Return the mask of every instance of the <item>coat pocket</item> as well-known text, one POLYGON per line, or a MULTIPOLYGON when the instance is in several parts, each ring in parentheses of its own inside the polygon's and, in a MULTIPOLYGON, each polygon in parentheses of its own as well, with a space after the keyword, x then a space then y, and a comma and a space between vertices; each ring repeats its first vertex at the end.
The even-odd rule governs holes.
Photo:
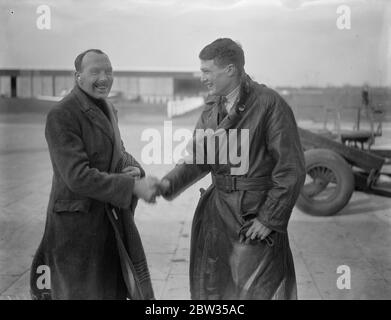
POLYGON ((78 199, 74 200, 56 200, 53 211, 57 213, 70 212, 81 212, 88 213, 90 209, 91 204, 91 200, 87 199, 78 199))

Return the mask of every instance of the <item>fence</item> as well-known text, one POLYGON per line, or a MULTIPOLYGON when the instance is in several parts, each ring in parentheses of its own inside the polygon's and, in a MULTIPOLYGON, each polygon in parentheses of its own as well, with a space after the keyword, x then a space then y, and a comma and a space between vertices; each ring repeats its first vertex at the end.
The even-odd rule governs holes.
POLYGON ((200 107, 204 104, 204 100, 203 97, 188 97, 190 98, 186 98, 179 100, 171 100, 167 102, 167 114, 168 118, 171 118, 175 116, 181 115, 196 109, 200 107))

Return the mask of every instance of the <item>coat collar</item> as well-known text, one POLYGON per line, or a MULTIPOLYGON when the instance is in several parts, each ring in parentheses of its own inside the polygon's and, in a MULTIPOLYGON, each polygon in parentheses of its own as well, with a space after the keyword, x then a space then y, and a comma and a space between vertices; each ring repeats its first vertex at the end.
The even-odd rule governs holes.
POLYGON ((253 82, 249 76, 245 75, 242 80, 240 89, 239 100, 234 107, 231 108, 227 116, 217 125, 217 119, 218 109, 217 107, 220 102, 221 98, 220 96, 209 96, 205 99, 205 103, 210 105, 214 105, 211 119, 217 129, 224 129, 226 130, 235 126, 243 116, 246 111, 252 104, 256 98, 256 95, 253 94, 253 82))
MULTIPOLYGON (((79 102, 79 106, 84 114, 110 138, 113 143, 114 141, 114 135, 113 126, 111 122, 102 111, 99 107, 95 105, 91 99, 89 99, 87 95, 76 85, 73 89, 72 92, 76 97, 79 102)), ((105 106, 110 113, 110 106, 105 99, 105 106)))

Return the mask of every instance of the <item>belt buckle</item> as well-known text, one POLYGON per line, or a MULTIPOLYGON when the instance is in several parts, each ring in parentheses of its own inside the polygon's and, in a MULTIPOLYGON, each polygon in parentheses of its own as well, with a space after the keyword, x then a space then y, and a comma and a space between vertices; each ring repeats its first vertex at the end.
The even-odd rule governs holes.
POLYGON ((226 176, 225 177, 226 183, 225 185, 225 189, 226 193, 230 193, 237 190, 236 187, 236 178, 237 177, 228 175, 226 176))

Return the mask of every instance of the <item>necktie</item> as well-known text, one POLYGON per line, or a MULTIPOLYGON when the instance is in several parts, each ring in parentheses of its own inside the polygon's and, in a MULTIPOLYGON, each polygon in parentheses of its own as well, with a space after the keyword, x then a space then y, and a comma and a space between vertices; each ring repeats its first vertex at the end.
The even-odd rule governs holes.
POLYGON ((219 112, 219 123, 225 118, 228 113, 226 109, 227 99, 225 96, 222 96, 219 103, 219 109, 218 114, 219 112))

